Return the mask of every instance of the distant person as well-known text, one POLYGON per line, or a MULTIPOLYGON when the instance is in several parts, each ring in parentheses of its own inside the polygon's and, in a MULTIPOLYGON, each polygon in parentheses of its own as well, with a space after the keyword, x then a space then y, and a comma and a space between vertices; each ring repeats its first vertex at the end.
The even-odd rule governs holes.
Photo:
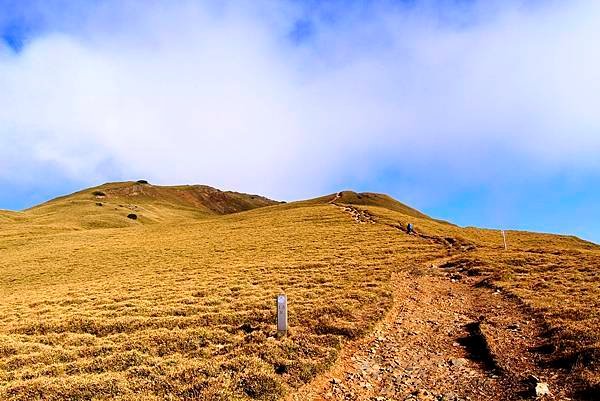
POLYGON ((407 228, 407 232, 409 235, 413 233, 413 227, 412 223, 408 223, 407 228))

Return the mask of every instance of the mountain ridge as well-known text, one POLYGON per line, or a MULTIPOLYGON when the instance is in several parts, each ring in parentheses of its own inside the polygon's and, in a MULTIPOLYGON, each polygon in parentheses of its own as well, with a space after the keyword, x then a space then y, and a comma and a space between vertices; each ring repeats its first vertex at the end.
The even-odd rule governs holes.
POLYGON ((356 192, 349 190, 305 200, 286 202, 274 200, 260 195, 218 189, 207 185, 153 185, 144 180, 134 181, 110 182, 87 188, 54 198, 19 212, 8 211, 4 213, 0 212, 0 221, 11 222, 17 217, 42 225, 62 225, 74 228, 116 228, 142 224, 165 223, 222 216, 266 207, 277 206, 291 208, 330 203, 335 198, 339 204, 381 207, 418 218, 432 219, 429 216, 387 195, 370 192, 356 192))
MULTIPOLYGON (((451 222, 431 217, 418 210, 399 201, 387 194, 371 192, 356 192, 348 189, 314 198, 286 202, 274 200, 261 195, 219 189, 208 185, 198 184, 166 185, 154 185, 144 180, 109 182, 56 197, 21 211, 0 209, 0 222, 5 224, 29 222, 39 226, 60 226, 71 229, 119 228, 145 224, 180 222, 222 216, 269 207, 293 208, 328 204, 333 203, 363 207, 377 207, 400 213, 408 217, 428 220, 448 225, 460 227, 451 222), (135 220, 127 217, 131 215, 135 215, 135 220)), ((574 235, 517 230, 509 230, 516 232, 528 232, 555 237, 569 237, 576 241, 594 246, 599 244, 578 237, 574 235)), ((463 226, 467 230, 495 230, 491 228, 463 226)))

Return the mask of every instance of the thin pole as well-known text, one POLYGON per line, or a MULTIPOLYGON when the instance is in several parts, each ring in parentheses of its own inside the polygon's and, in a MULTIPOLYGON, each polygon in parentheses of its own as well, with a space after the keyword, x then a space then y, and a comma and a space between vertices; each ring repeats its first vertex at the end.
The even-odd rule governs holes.
POLYGON ((278 336, 286 336, 288 329, 288 320, 287 301, 287 297, 284 293, 277 296, 277 328, 278 336))
POLYGON ((504 246, 505 250, 507 250, 507 248, 506 235, 504 230, 501 230, 503 238, 504 246))

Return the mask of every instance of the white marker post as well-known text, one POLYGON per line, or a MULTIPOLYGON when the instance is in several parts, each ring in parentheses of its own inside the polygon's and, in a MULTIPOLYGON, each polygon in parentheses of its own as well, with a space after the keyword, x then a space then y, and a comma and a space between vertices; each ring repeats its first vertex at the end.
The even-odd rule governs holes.
POLYGON ((501 230, 503 238, 504 246, 505 250, 507 250, 507 245, 505 231, 503 230, 501 230))
POLYGON ((287 300, 287 296, 283 294, 277 296, 277 330, 278 336, 286 336, 288 329, 288 321, 287 300))

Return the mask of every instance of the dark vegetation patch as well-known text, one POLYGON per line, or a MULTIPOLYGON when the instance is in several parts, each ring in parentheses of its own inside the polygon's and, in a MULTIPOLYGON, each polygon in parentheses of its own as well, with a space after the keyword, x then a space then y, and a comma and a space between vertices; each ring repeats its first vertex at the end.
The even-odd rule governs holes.
POLYGON ((128 218, 132 220, 137 220, 138 218, 137 214, 131 213, 127 215, 127 219, 128 218))
POLYGON ((280 374, 284 374, 288 372, 288 365, 284 364, 277 364, 275 367, 275 373, 280 374))
POLYGON ((239 329, 244 332, 244 333, 249 334, 257 330, 259 330, 248 323, 245 323, 241 325, 239 329))
POLYGON ((102 191, 97 190, 91 193, 93 194, 93 195, 97 197, 106 197, 106 193, 102 191))
POLYGON ((140 184, 148 184, 150 183, 146 180, 138 180, 137 183, 140 184))
POLYGON ((600 384, 591 385, 587 385, 583 384, 581 389, 576 390, 574 395, 576 399, 583 401, 595 401, 600 400, 600 384))

